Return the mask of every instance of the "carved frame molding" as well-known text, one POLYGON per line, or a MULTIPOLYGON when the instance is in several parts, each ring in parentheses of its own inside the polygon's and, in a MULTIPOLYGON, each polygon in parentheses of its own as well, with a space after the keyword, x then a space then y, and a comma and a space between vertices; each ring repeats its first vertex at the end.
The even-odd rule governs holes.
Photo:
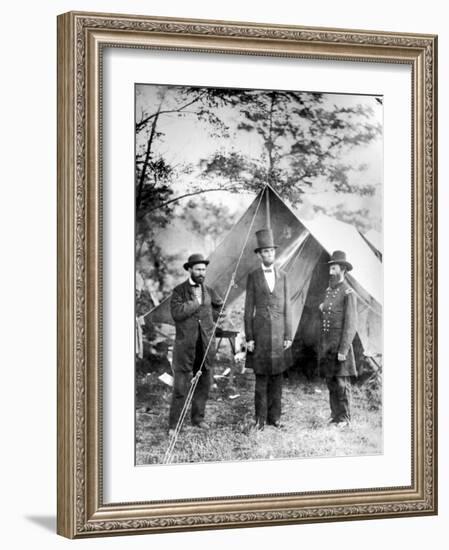
POLYGON ((435 514, 437 510, 437 377, 437 289, 436 176, 437 36, 240 23, 70 12, 58 17, 58 533, 71 538, 102 535, 270 525, 293 523, 435 514), (102 501, 101 384, 102 363, 101 340, 101 295, 102 291, 101 252, 102 222, 101 165, 101 53, 104 46, 259 55, 409 64, 412 68, 413 179, 412 230, 413 319, 412 460, 413 484, 409 487, 280 495, 263 495, 169 502, 128 503, 104 505, 102 501))

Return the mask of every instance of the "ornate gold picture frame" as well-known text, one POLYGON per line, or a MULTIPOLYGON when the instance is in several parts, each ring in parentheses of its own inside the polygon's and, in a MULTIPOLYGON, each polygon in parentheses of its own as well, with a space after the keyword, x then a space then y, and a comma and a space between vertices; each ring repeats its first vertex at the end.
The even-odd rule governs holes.
POLYGON ((437 36, 429 35, 331 29, 245 23, 70 12, 58 18, 58 533, 69 538, 111 535, 288 524, 295 523, 428 515, 437 514, 437 138, 437 36), (107 276, 103 268, 104 214, 102 134, 103 124, 103 54, 109 48, 130 51, 195 52, 202 55, 237 55, 249 60, 260 57, 317 60, 339 63, 400 65, 410 68, 411 104, 411 192, 410 219, 411 265, 406 269, 411 279, 411 310, 401 312, 411 327, 409 360, 411 406, 409 463, 411 484, 300 491, 276 492, 261 490, 260 494, 225 495, 185 498, 183 493, 177 498, 155 499, 150 489, 145 499, 110 502, 104 499, 105 482, 103 431, 106 412, 103 407, 105 363, 103 349, 104 280, 107 276))

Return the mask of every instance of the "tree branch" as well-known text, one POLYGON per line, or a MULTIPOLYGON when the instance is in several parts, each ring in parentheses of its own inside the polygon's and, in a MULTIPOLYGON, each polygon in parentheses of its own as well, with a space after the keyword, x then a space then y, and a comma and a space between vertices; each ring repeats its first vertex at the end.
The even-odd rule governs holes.
POLYGON ((203 92, 196 98, 186 103, 180 107, 176 109, 161 110, 145 118, 138 123, 136 123, 136 132, 140 132, 146 125, 151 119, 157 117, 162 114, 168 114, 180 112, 182 111, 191 105, 199 101, 207 92, 203 92))
MULTIPOLYGON (((146 171, 150 161, 152 144, 154 137, 157 123, 159 114, 159 110, 156 114, 156 117, 153 121, 150 137, 147 144, 147 148, 143 165, 140 175, 139 180, 137 192, 136 203, 136 209, 138 210, 140 205, 143 186, 145 179, 146 171)), ((161 102, 159 109, 162 104, 161 102)))
POLYGON ((230 187, 226 188, 216 188, 199 190, 190 192, 171 199, 154 207, 146 211, 145 215, 149 213, 159 209, 167 206, 184 198, 201 194, 209 192, 224 191, 236 191, 238 187, 230 187))

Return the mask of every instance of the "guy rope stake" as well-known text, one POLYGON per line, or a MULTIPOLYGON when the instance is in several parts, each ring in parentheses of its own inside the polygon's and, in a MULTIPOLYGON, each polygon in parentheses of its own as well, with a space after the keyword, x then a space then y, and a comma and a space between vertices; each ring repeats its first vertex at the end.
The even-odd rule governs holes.
POLYGON ((173 452, 182 426, 199 380, 199 378, 202 374, 202 370, 217 329, 220 319, 222 315, 231 290, 235 284, 235 280, 238 268, 242 259, 244 251, 247 245, 264 193, 267 189, 266 184, 262 191, 261 191, 258 202, 249 227, 235 267, 229 282, 218 317, 214 324, 212 333, 208 341, 201 364, 197 372, 193 378, 177 423, 173 433, 170 438, 168 447, 164 456, 163 463, 167 464, 171 462, 173 456, 173 452))

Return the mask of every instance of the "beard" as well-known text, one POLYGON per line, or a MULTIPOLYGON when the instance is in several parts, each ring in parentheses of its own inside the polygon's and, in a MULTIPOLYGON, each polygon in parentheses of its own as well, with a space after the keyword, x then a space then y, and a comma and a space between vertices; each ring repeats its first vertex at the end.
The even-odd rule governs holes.
POLYGON ((191 277, 192 279, 196 284, 200 284, 204 282, 205 277, 202 275, 194 275, 192 272, 191 277))
POLYGON ((331 275, 330 274, 329 279, 330 286, 334 286, 340 282, 340 276, 338 275, 331 275))

